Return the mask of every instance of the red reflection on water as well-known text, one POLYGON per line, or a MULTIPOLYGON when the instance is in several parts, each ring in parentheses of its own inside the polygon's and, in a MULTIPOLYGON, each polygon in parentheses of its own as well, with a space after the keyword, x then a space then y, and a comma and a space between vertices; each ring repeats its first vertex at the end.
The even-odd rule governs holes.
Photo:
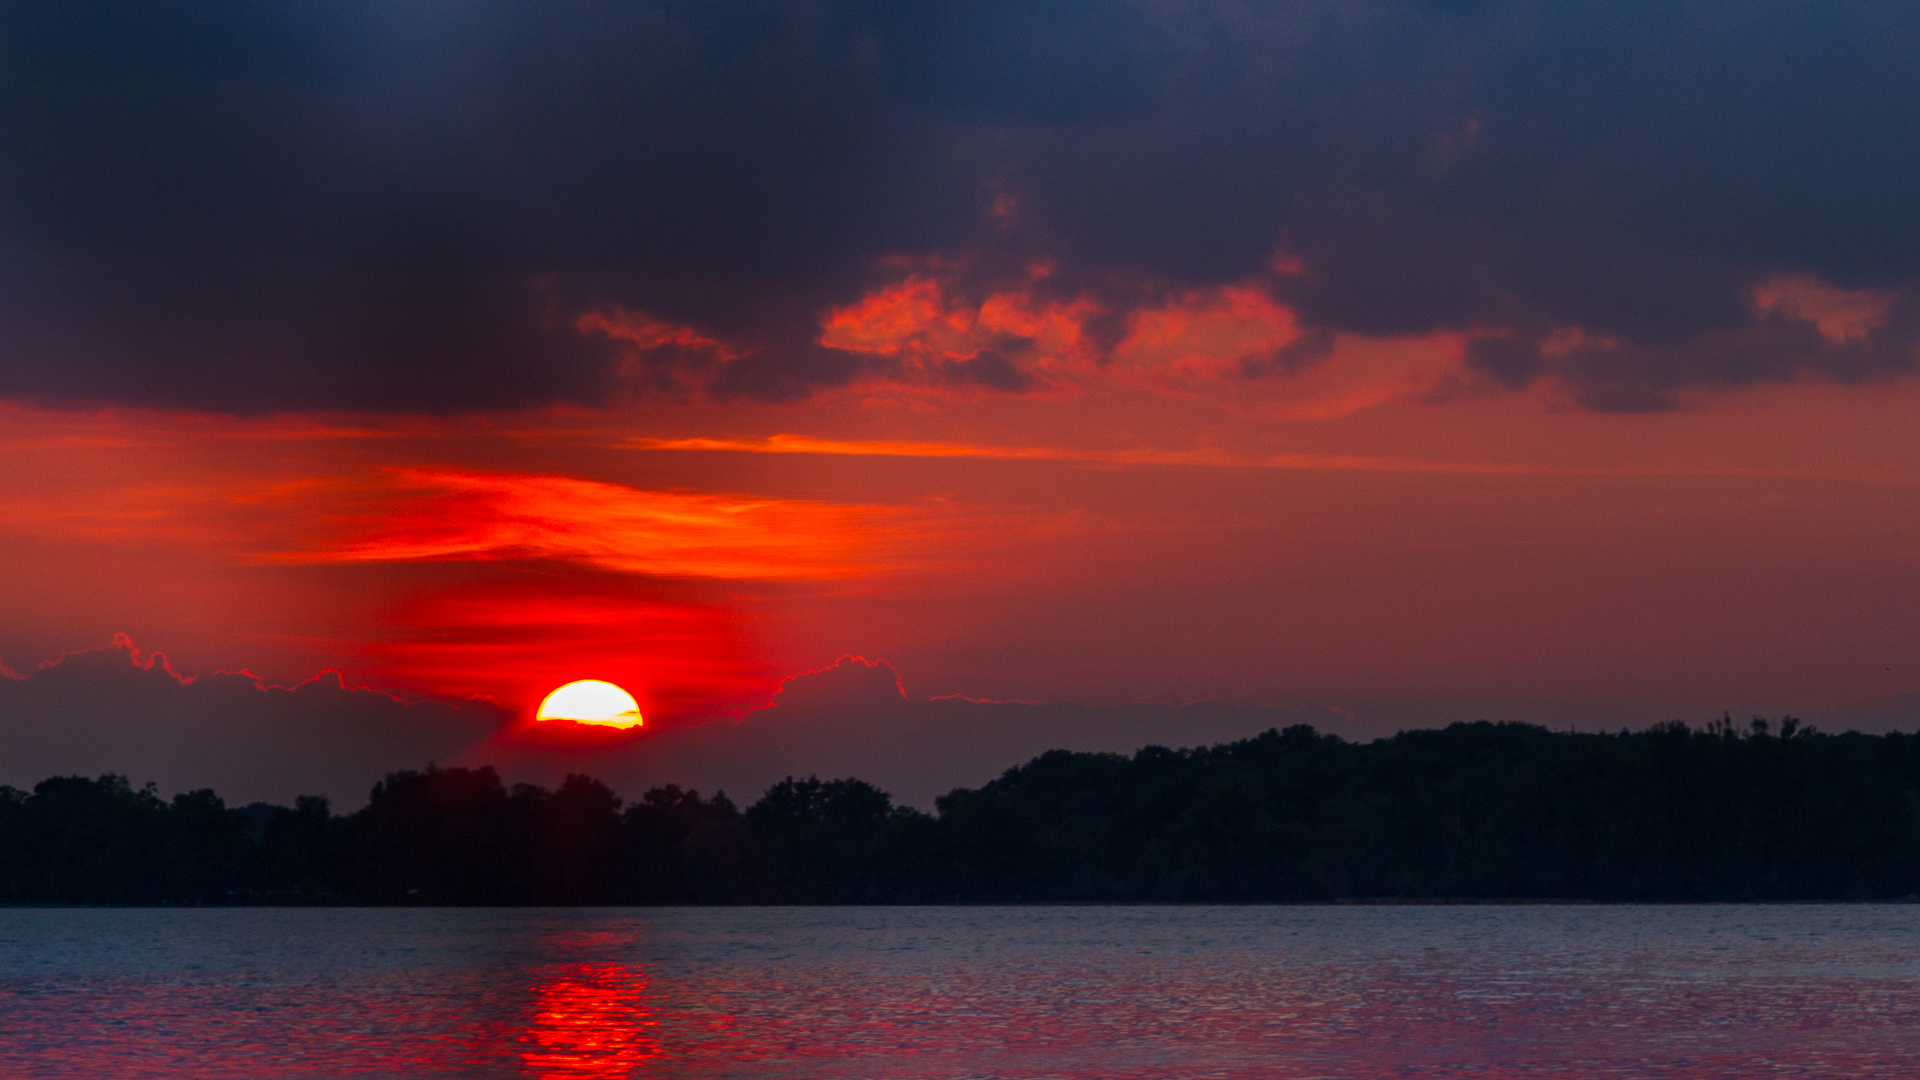
POLYGON ((525 1066, 540 1080, 606 1080, 628 1077, 641 1062, 662 1052, 654 1030, 658 1023, 648 1002, 644 972, 618 964, 574 964, 558 969, 553 977, 534 988, 536 997, 529 1026, 520 1041, 531 1045, 521 1053, 525 1066))
POLYGON ((1358 1080, 1741 1080, 1762 1075, 1851 1080, 1920 1078, 1920 997, 1913 957, 1920 917, 1905 907, 1562 909, 917 909, 592 912, 105 912, 16 909, 0 917, 0 1080, 106 1080, 527 1077, 560 1080, 670 1076, 678 1080, 895 1080, 961 1076, 1024 1080, 1308 1080, 1333 1076, 1358 1080))

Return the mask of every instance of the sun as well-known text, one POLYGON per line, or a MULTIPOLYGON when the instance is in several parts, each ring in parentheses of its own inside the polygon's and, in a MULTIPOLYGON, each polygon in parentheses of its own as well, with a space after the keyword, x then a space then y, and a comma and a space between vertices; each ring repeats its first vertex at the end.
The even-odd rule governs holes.
POLYGON ((636 728, 642 726, 643 718, 633 697, 617 685, 599 680, 580 680, 565 684, 548 694, 537 710, 536 719, 541 721, 560 720, 619 728, 636 728))

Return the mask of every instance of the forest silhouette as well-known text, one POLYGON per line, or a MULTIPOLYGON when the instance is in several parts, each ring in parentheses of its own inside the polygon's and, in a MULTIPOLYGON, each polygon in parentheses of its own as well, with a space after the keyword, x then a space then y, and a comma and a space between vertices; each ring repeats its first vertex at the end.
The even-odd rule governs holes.
POLYGON ((1129 755, 1049 751, 977 789, 955 789, 926 814, 857 779, 784 779, 743 810, 725 796, 659 786, 627 804, 599 780, 574 774, 555 790, 504 782, 494 769, 437 768, 388 774, 361 810, 338 816, 322 798, 230 808, 210 789, 166 799, 119 776, 48 778, 29 793, 0 787, 0 902, 20 904, 645 904, 785 904, 1122 901, 1569 900, 1662 902, 1896 899, 1920 894, 1920 735, 1820 734, 1790 718, 1595 735, 1487 722, 1411 731, 1362 745, 1302 725, 1227 744, 1183 750, 1149 747, 1129 755))

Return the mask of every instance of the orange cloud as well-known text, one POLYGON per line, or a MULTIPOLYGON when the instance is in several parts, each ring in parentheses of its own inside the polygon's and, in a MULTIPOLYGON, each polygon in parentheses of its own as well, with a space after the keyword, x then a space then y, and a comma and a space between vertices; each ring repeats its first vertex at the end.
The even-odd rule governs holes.
POLYGON ((1827 341, 1838 344, 1861 340, 1883 325, 1898 295, 1892 291, 1872 289, 1843 289, 1807 275, 1780 275, 1756 286, 1752 295, 1755 310, 1762 316, 1776 314, 1812 323, 1827 341))
MULTIPOLYGON (((823 321, 820 344, 875 360, 863 389, 879 385, 923 395, 973 386, 1071 393, 1119 383, 1165 395, 1216 400, 1276 418, 1319 419, 1337 417, 1392 400, 1430 396, 1465 380, 1460 334, 1436 333, 1417 338, 1377 338, 1309 332, 1295 311, 1255 283, 1198 290, 1125 314, 1125 336, 1106 352, 1088 331, 1088 323, 1105 309, 1088 296, 1066 302, 1038 300, 1033 285, 1053 275, 1055 267, 1043 262, 1029 267, 1027 284, 990 293, 978 304, 955 297, 949 281, 960 271, 937 261, 912 268, 908 277, 831 311, 823 321)), ((1276 273, 1299 275, 1306 268, 1284 252, 1275 256, 1276 273)))
POLYGON ((1464 369, 1465 338, 1456 333, 1438 332, 1424 335, 1381 338, 1339 334, 1330 340, 1326 356, 1287 374, 1266 377, 1237 396, 1237 403, 1252 411, 1278 419, 1331 420, 1395 401, 1421 401, 1447 395, 1453 388, 1473 382, 1464 369))
POLYGON ((1128 335, 1114 348, 1108 374, 1162 394, 1221 400, 1243 410, 1282 419, 1317 420, 1338 418, 1386 402, 1426 396, 1462 379, 1463 339, 1457 334, 1437 333, 1414 337, 1377 338, 1358 335, 1308 334, 1292 308, 1280 303, 1255 285, 1192 291, 1162 306, 1138 310, 1127 316, 1128 335))
POLYGON ((393 470, 402 491, 399 505, 384 505, 348 519, 349 538, 314 550, 272 554, 264 561, 293 564, 434 561, 564 560, 624 573, 663 577, 773 580, 845 578, 877 569, 883 544, 897 534, 901 513, 880 507, 639 489, 570 477, 415 469, 393 470))
POLYGON ((1127 319, 1128 334, 1113 351, 1114 370, 1137 378, 1162 391, 1191 394, 1201 385, 1252 374, 1255 366, 1272 361, 1282 349, 1300 339, 1301 331, 1295 311, 1275 302, 1260 288, 1243 286, 1193 292, 1166 306, 1133 312, 1127 319))
POLYGON ((734 361, 749 351, 690 327, 661 320, 648 313, 615 305, 606 311, 589 311, 575 319, 575 329, 584 334, 599 334, 626 347, 620 362, 620 375, 627 384, 660 391, 686 390, 692 383, 695 372, 734 361))
MULTIPOLYGON (((1037 301, 1027 289, 992 293, 977 305, 950 297, 940 280, 915 274, 902 282, 870 292, 856 303, 832 310, 823 322, 819 343, 827 347, 887 360, 878 381, 912 387, 991 386, 1000 389, 1059 387, 1055 377, 1068 367, 1090 363, 1093 356, 1082 325, 1099 308, 1086 298, 1067 303, 1037 301)), ((1044 276, 1046 267, 1035 267, 1035 276, 1044 276)))
POLYGON ((673 324, 656 318, 642 311, 631 310, 615 305, 610 312, 590 311, 580 316, 575 323, 577 329, 584 333, 598 333, 611 339, 625 342, 643 351, 672 346, 709 351, 726 359, 738 354, 719 340, 690 327, 673 324))

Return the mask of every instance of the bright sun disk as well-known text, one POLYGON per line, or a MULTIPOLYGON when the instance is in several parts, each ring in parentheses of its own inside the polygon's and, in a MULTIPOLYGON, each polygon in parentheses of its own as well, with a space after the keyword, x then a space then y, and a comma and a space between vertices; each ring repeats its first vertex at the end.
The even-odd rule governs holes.
POLYGON ((580 680, 565 684, 548 694, 539 707, 536 716, 539 721, 562 720, 621 728, 640 727, 644 722, 635 699, 618 685, 599 680, 580 680))

